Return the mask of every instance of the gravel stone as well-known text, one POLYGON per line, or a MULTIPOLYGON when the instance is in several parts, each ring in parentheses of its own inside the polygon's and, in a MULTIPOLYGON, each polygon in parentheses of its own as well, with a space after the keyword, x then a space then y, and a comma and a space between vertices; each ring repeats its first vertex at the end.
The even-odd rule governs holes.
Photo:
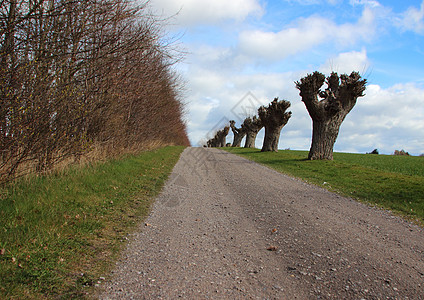
POLYGON ((113 272, 100 285, 96 298, 103 299, 366 299, 423 299, 424 267, 424 230, 384 210, 373 208, 279 173, 268 168, 218 149, 204 148, 186 148, 162 192, 158 197, 148 218, 129 239, 128 246, 117 263, 113 272))

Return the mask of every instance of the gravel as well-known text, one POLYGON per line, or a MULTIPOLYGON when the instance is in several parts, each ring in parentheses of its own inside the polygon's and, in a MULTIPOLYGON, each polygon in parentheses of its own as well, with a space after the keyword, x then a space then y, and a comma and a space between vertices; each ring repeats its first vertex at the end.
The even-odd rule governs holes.
POLYGON ((182 155, 161 194, 156 201, 149 217, 129 239, 128 247, 123 253, 112 273, 100 288, 98 299, 174 299, 178 298, 197 299, 424 299, 424 230, 384 210, 373 208, 274 171, 268 168, 218 149, 204 148, 187 148, 182 155))

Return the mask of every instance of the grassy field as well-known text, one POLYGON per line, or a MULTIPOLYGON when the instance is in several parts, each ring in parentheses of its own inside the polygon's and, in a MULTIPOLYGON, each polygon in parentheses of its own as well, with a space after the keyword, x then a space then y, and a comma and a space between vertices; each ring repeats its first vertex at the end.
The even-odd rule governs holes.
POLYGON ((312 161, 306 160, 308 152, 302 151, 281 150, 277 153, 268 152, 264 153, 257 149, 233 148, 223 148, 224 150, 240 155, 257 162, 268 166, 278 171, 324 187, 332 191, 384 208, 390 209, 424 225, 424 157, 390 156, 382 155, 335 153, 333 161, 312 161))
POLYGON ((164 182, 178 159, 184 147, 166 147, 161 149, 92 166, 75 168, 59 174, 27 179, 0 188, 0 299, 40 299, 63 298, 82 298, 92 287, 106 276, 126 236, 148 213, 152 199, 160 190, 164 182))

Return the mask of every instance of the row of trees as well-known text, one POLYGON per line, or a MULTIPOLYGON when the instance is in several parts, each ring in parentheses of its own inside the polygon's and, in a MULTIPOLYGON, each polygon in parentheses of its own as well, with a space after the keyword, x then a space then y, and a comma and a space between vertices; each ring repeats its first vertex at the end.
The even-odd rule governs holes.
POLYGON ((225 126, 223 130, 217 131, 214 137, 207 141, 207 147, 222 147, 226 146, 225 140, 231 127, 234 137, 232 147, 240 147, 243 138, 246 137, 244 148, 254 148, 257 135, 260 130, 265 126, 265 136, 263 144, 262 151, 278 151, 278 146, 280 134, 282 129, 287 123, 293 113, 285 111, 290 107, 290 101, 280 100, 276 97, 267 107, 261 106, 258 110, 258 115, 251 118, 249 117, 245 119, 240 128, 236 128, 234 120, 230 121, 230 126, 225 126))
POLYGON ((180 100, 181 86, 178 77, 172 70, 172 65, 180 59, 180 55, 172 50, 165 38, 162 22, 149 13, 147 2, 142 4, 138 1, 122 0, 7 0, 0 2, 0 179, 9 179, 26 172, 32 168, 41 173, 51 169, 57 162, 72 158, 78 158, 92 149, 95 144, 112 156, 130 148, 141 148, 149 141, 163 141, 176 144, 189 144, 183 119, 183 106, 180 100))
MULTIPOLYGON (((353 108, 356 103, 358 97, 362 97, 366 88, 366 79, 362 79, 359 73, 353 72, 349 75, 344 74, 340 75, 334 72, 326 78, 321 72, 316 72, 308 75, 295 83, 296 87, 300 92, 301 97, 313 122, 312 142, 308 157, 311 160, 322 159, 333 160, 333 148, 339 132, 340 127, 346 116, 353 108), (326 89, 321 89, 326 82, 326 89)), ((234 121, 229 122, 234 134, 233 147, 239 147, 244 136, 246 136, 245 148, 249 148, 254 147, 256 136, 262 127, 265 127, 265 136, 262 151, 278 151, 278 144, 281 130, 287 123, 291 116, 291 112, 286 112, 291 103, 285 100, 279 101, 277 97, 268 107, 261 106, 258 110, 258 116, 246 118, 240 128, 236 128, 234 121)), ((223 146, 223 143, 216 145, 208 141, 208 146, 223 146)))

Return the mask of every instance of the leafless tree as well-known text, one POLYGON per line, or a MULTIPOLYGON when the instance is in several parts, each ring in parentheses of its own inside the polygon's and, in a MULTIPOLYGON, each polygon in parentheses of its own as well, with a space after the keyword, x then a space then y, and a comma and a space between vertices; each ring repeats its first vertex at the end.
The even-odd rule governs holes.
POLYGON ((226 136, 228 135, 230 127, 229 126, 225 126, 223 129, 218 131, 216 135, 217 137, 218 143, 218 147, 225 147, 226 145, 226 136))
POLYGON ((285 111, 291 106, 289 101, 281 100, 279 101, 276 97, 269 105, 268 107, 262 106, 258 109, 258 114, 265 128, 265 135, 262 149, 261 150, 262 152, 269 151, 278 152, 278 146, 280 135, 282 128, 286 125, 292 114, 293 113, 285 111))
POLYGON ((235 121, 233 120, 230 121, 230 126, 233 133, 234 138, 233 139, 232 147, 240 147, 241 145, 242 140, 246 135, 246 131, 243 125, 243 123, 240 128, 237 128, 235 125, 235 121))
POLYGON ((263 127, 264 126, 261 119, 255 116, 253 118, 247 117, 244 121, 242 126, 245 128, 246 132, 246 137, 245 144, 244 148, 254 148, 256 139, 258 133, 263 127))
POLYGON ((344 74, 339 77, 337 73, 334 72, 326 79, 322 73, 315 72, 308 75, 297 82, 295 82, 296 86, 300 91, 300 95, 306 107, 313 122, 313 133, 312 142, 308 158, 311 160, 323 159, 328 160, 333 160, 333 148, 339 132, 340 127, 346 116, 352 109, 356 103, 358 97, 362 97, 366 88, 366 79, 362 79, 359 73, 353 72, 349 75, 344 74), (324 90, 320 90, 325 81, 328 87, 324 90))
POLYGON ((216 132, 213 138, 209 139, 207 142, 207 146, 210 147, 226 147, 226 136, 228 135, 230 126, 226 126, 222 129, 217 131, 216 132))

